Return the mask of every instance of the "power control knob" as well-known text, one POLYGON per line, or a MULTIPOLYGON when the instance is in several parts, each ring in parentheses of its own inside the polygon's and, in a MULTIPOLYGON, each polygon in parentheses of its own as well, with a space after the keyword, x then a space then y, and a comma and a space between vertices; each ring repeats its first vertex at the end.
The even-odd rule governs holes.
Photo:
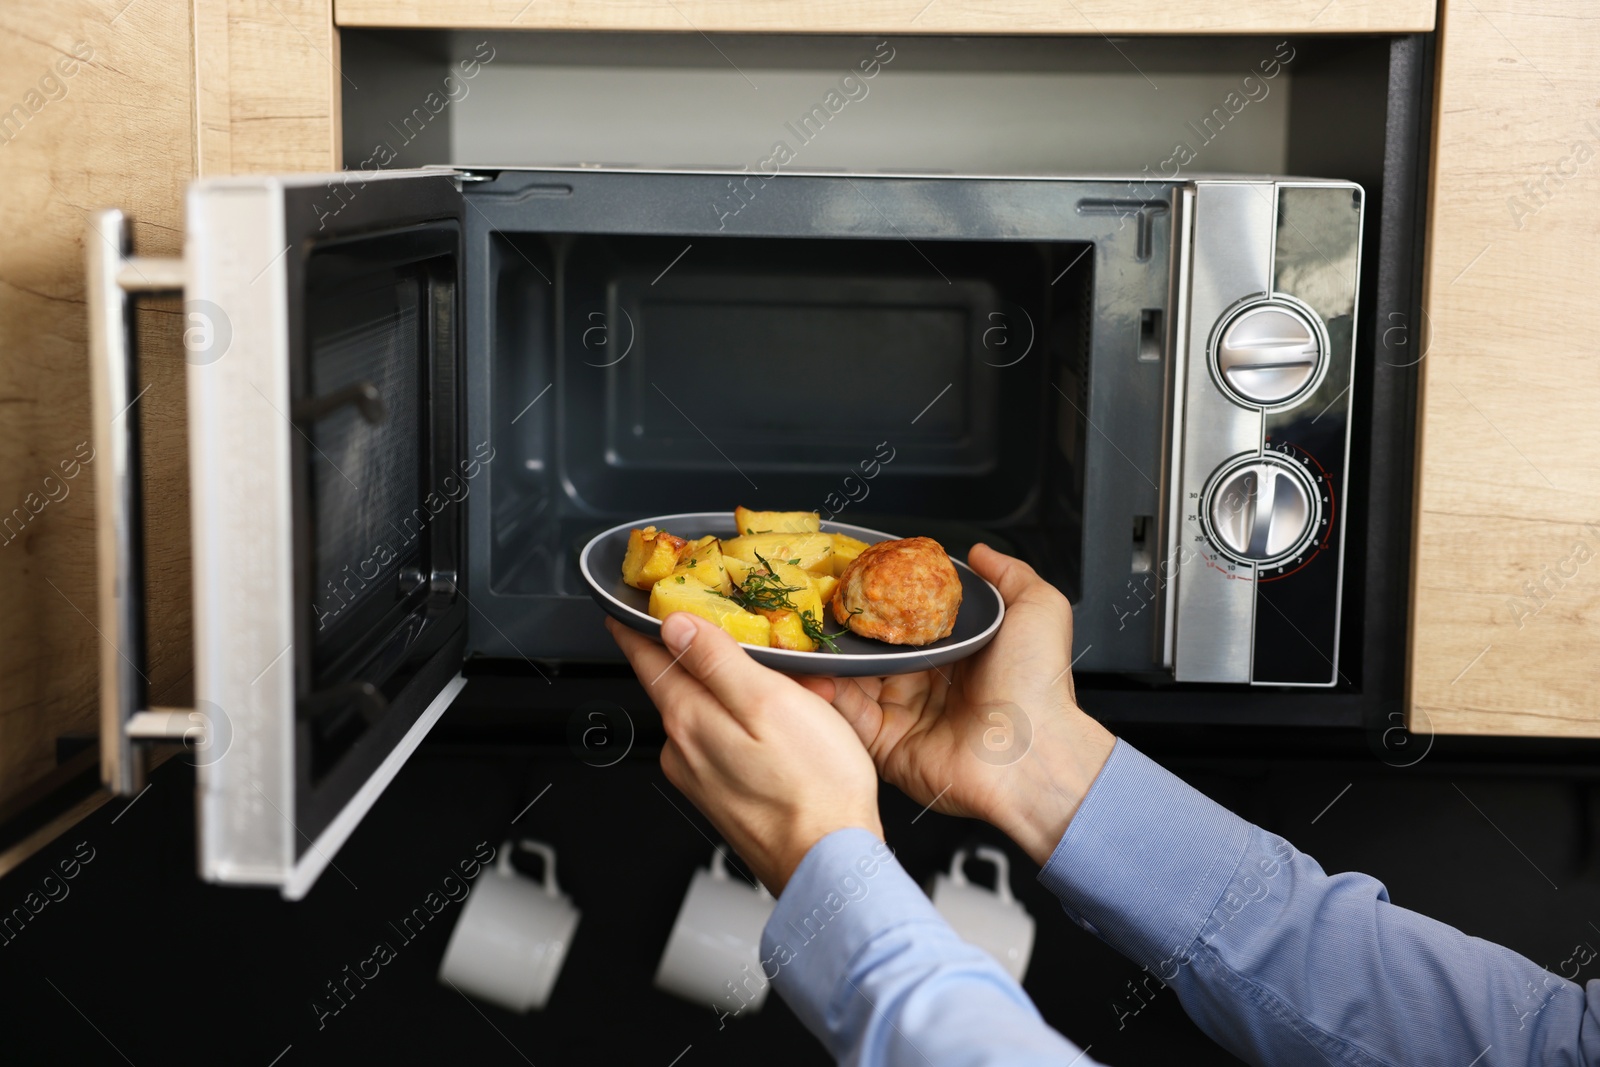
POLYGON ((1239 399, 1254 406, 1277 407, 1309 392, 1323 371, 1326 346, 1314 313, 1280 299, 1260 300, 1237 311, 1219 328, 1214 346, 1214 366, 1220 384, 1239 399))
POLYGON ((1270 564, 1294 555, 1316 531, 1319 521, 1319 496, 1309 476, 1296 462, 1270 453, 1226 467, 1215 477, 1207 497, 1205 511, 1209 535, 1219 550, 1242 563, 1270 564))

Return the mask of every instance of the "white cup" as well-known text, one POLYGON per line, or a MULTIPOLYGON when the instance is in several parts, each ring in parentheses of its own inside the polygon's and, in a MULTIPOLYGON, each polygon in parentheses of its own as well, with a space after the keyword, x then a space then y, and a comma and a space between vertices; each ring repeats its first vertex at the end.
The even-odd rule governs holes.
POLYGON ((453 931, 440 966, 439 979, 461 991, 519 1014, 546 1005, 582 914, 558 888, 555 875, 555 853, 548 844, 526 839, 504 843, 495 867, 479 875, 453 931), (543 883, 520 875, 510 863, 514 847, 535 853, 544 859, 543 883))
POLYGON ((1009 885, 1009 865, 1006 855, 996 848, 985 846, 973 849, 972 858, 989 862, 996 870, 996 889, 991 890, 968 881, 964 868, 970 854, 964 848, 954 854, 949 872, 937 874, 930 896, 935 907, 963 939, 991 954, 1014 979, 1021 982, 1029 964, 1035 936, 1035 922, 1022 905, 1013 898, 1009 885))
POLYGON ((761 934, 776 904, 763 886, 752 887, 730 877, 721 848, 714 853, 708 868, 696 870, 671 931, 653 982, 656 987, 700 1005, 709 1001, 716 1010, 737 1013, 744 1010, 759 1011, 770 988, 759 959, 761 934))

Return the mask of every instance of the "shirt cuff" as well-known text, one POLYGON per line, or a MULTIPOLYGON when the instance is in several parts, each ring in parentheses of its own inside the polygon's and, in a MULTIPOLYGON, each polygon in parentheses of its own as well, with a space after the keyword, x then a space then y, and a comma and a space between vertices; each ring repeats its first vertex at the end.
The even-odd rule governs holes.
POLYGON ((827 1032, 827 1013, 841 982, 848 976, 851 962, 868 942, 891 928, 910 923, 946 924, 926 895, 900 865, 887 845, 867 830, 853 828, 834 831, 812 846, 784 889, 762 934, 761 955, 763 972, 806 1026, 818 1035, 827 1032))
POLYGON ((1198 938, 1244 857, 1252 827, 1120 739, 1038 877, 1079 924, 1134 961, 1160 971, 1198 938))

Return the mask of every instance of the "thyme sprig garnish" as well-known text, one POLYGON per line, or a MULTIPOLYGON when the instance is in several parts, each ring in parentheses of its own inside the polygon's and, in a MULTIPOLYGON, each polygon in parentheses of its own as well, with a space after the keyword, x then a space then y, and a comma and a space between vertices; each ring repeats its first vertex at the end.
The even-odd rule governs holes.
POLYGON ((796 610, 788 594, 801 591, 803 587, 784 584, 783 580, 777 576, 769 561, 756 552, 756 559, 764 570, 749 572, 740 587, 740 600, 746 608, 769 610, 796 610))
POLYGON ((839 652, 835 637, 824 632, 821 622, 810 612, 799 610, 788 594, 802 591, 802 587, 785 584, 776 574, 770 563, 758 553, 754 553, 764 572, 750 571, 733 599, 748 610, 791 611, 799 616, 804 634, 816 644, 833 653, 839 652))

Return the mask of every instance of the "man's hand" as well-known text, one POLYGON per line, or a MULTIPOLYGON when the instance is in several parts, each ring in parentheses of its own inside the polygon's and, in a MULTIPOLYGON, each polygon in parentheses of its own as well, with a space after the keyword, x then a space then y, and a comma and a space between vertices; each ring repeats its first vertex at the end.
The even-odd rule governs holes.
POLYGON ((1071 606, 1063 595, 1022 562, 979 544, 968 555, 971 567, 1000 590, 1007 612, 997 637, 982 651, 950 668, 878 679, 803 678, 801 684, 833 704, 866 746, 883 777, 917 801, 945 813, 984 819, 1008 834, 1041 866, 1049 857, 1110 753, 1116 738, 1077 707, 1070 672, 1072 637, 1071 606))
POLYGON ((814 843, 835 830, 859 826, 882 838, 875 767, 851 729, 826 702, 785 676, 755 663, 729 635, 711 623, 685 613, 673 613, 662 622, 664 647, 608 618, 606 624, 660 712, 669 740, 662 749, 661 764, 666 777, 696 805, 775 896, 779 894, 814 843))

